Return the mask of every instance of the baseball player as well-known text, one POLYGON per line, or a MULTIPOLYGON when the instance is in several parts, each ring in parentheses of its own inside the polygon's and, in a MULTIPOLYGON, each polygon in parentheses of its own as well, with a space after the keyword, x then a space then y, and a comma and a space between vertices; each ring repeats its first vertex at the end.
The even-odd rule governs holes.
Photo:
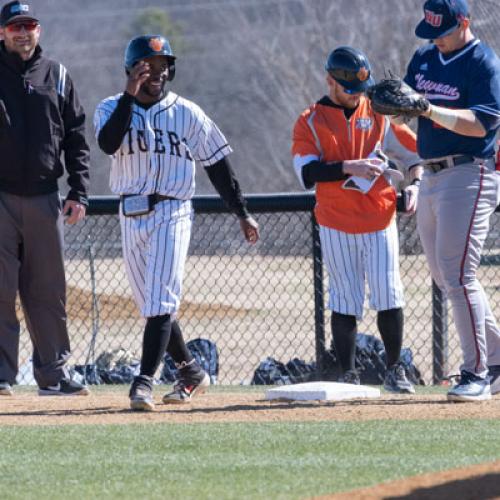
POLYGON ((489 218, 499 202, 499 175, 495 170, 495 139, 500 123, 500 63, 493 51, 471 33, 469 10, 466 0, 427 0, 424 5, 424 18, 415 29, 416 36, 432 42, 417 50, 409 64, 405 81, 430 101, 430 107, 418 120, 418 152, 425 162, 425 170, 419 196, 419 209, 417 213, 417 226, 434 281, 446 292, 451 302, 456 327, 459 335, 464 358, 459 383, 448 392, 448 400, 471 401, 490 399, 492 393, 500 392, 500 332, 493 316, 485 293, 476 276, 482 249, 489 227, 489 218))
POLYGON ((195 191, 195 159, 204 166, 211 181, 225 202, 238 216, 243 234, 248 242, 255 243, 259 237, 258 224, 248 213, 238 184, 227 158, 232 150, 216 125, 197 105, 167 90, 166 84, 175 77, 175 59, 168 40, 160 35, 144 35, 131 39, 124 54, 127 81, 124 93, 104 99, 97 107, 94 120, 97 140, 101 149, 112 157, 110 183, 111 191, 121 196, 120 218, 125 266, 137 305, 146 319, 140 373, 133 381, 129 395, 132 410, 154 410, 152 391, 153 378, 166 349, 176 363, 180 376, 172 392, 163 397, 163 403, 186 403, 209 385, 209 377, 196 362, 186 347, 176 316, 179 308, 182 280, 190 237, 193 211, 191 199, 195 191))
POLYGON ((384 153, 388 154, 411 171, 411 184, 404 192, 407 215, 415 212, 419 181, 422 171, 417 154, 414 134, 404 125, 393 125, 384 116, 373 113, 369 100, 362 94, 373 82, 369 61, 361 51, 350 47, 339 47, 330 54, 326 63, 328 94, 302 113, 294 126, 292 151, 294 167, 301 183, 307 190, 315 186, 316 194, 315 216, 319 224, 322 253, 329 273, 330 289, 331 326, 335 348, 343 373, 343 382, 359 384, 360 380, 355 368, 355 342, 358 320, 362 318, 366 277, 370 291, 370 306, 377 311, 377 325, 386 349, 387 369, 384 384, 386 390, 398 393, 414 393, 414 388, 406 377, 404 368, 399 362, 403 331, 403 292, 399 272, 399 245, 395 214, 396 202, 395 179, 402 179, 400 172, 391 168, 384 153))

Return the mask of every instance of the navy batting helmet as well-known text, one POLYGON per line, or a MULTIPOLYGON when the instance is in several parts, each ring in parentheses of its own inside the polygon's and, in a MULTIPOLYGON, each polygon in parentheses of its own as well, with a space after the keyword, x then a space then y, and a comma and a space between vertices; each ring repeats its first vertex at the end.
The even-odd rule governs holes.
POLYGON ((371 73, 371 66, 365 54, 359 50, 348 46, 341 46, 330 53, 326 63, 325 68, 332 78, 340 84, 349 93, 356 93, 363 92, 375 83, 371 73))
POLYGON ((145 58, 153 56, 167 56, 169 64, 169 73, 168 80, 172 81, 175 75, 175 56, 174 56, 168 40, 164 37, 160 35, 142 35, 132 39, 128 44, 125 53, 125 67, 128 72, 136 63, 145 58))

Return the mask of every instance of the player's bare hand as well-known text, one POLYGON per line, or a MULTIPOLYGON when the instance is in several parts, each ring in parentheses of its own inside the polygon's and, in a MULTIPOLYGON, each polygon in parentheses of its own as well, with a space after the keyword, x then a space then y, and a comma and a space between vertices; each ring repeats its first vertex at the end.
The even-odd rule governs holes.
POLYGON ((126 92, 131 95, 136 96, 139 92, 142 85, 150 76, 151 72, 149 64, 144 61, 139 61, 130 71, 127 82, 126 88, 126 92))
POLYGON ((254 244, 258 241, 260 236, 259 233, 259 226, 253 217, 249 216, 248 217, 239 219, 241 229, 246 239, 249 243, 254 244))
POLYGON ((416 185, 409 185, 403 190, 402 195, 405 196, 405 207, 406 209, 403 215, 408 216, 414 215, 417 209, 418 195, 419 191, 419 187, 416 185))
POLYGON ((65 220, 66 224, 70 224, 71 225, 83 220, 86 214, 86 206, 74 200, 66 200, 63 207, 63 214, 66 218, 65 220))
POLYGON ((384 170, 384 161, 378 158, 366 158, 368 159, 351 160, 347 160, 343 161, 343 172, 346 174, 355 176, 367 179, 372 179, 377 176, 381 175, 384 170))

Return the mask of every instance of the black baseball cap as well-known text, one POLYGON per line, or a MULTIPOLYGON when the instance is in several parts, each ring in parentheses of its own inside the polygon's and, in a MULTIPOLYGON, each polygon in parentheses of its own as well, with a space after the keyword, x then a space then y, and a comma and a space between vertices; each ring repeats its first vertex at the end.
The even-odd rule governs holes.
POLYGON ((3 6, 0 13, 0 26, 5 26, 14 22, 25 20, 39 21, 34 15, 33 9, 30 5, 16 0, 8 3, 3 6))
POLYGON ((447 35, 457 28, 461 21, 465 18, 469 17, 469 8, 466 0, 427 0, 423 6, 424 14, 424 19, 418 25, 415 30, 416 36, 427 40, 433 40, 447 35))

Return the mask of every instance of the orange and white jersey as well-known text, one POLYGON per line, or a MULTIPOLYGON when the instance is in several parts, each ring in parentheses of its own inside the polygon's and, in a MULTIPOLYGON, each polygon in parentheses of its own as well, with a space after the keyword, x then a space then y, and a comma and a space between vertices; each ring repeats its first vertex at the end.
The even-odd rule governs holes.
MULTIPOLYGON (((368 99, 362 95, 359 105, 352 115, 347 119, 342 108, 334 104, 329 98, 325 97, 302 113, 294 126, 292 150, 294 167, 302 185, 302 169, 304 165, 316 160, 327 163, 367 158, 380 146, 384 153, 407 169, 419 163, 420 159, 416 152, 416 136, 407 125, 395 125, 387 118, 374 112, 368 99)), ((387 177, 382 175, 366 195, 354 190, 347 190, 342 188, 343 181, 321 182, 316 184, 316 202, 315 213, 318 224, 349 233, 364 233, 382 230, 387 227, 395 216, 396 192, 387 177)))

